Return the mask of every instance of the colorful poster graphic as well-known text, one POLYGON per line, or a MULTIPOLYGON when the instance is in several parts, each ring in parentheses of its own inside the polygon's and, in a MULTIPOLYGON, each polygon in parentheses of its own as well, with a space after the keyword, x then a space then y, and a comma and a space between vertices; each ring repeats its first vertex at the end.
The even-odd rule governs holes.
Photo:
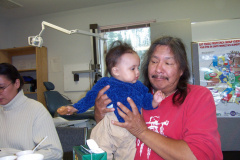
POLYGON ((200 81, 200 85, 205 86, 212 92, 217 109, 217 116, 222 117, 240 117, 240 39, 233 39, 231 40, 227 40, 204 42, 199 42, 198 45, 199 57, 200 81))

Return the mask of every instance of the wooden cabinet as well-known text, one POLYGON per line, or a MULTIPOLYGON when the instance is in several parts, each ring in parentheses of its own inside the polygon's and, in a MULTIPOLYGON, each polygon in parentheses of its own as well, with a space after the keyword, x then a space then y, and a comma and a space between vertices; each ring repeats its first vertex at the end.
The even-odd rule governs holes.
POLYGON ((36 99, 40 102, 46 107, 45 98, 43 93, 46 89, 44 85, 43 84, 44 81, 48 81, 48 71, 47 52, 47 48, 45 47, 40 47, 42 48, 30 46, 25 46, 27 47, 23 47, 4 49, 0 49, 0 63, 4 63, 3 62, 12 64, 17 68, 21 75, 23 75, 34 74, 34 75, 36 79, 36 88, 35 92, 28 92, 24 93, 29 97, 29 95, 36 94, 36 99))

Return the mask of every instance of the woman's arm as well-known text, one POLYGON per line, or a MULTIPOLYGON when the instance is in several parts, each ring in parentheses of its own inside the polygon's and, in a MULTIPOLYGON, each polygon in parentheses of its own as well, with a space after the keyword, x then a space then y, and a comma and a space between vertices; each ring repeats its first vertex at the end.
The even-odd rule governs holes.
POLYGON ((97 123, 101 121, 104 117, 107 112, 113 112, 114 110, 114 108, 107 108, 106 106, 110 103, 112 102, 111 99, 110 100, 106 94, 103 94, 111 87, 108 85, 106 86, 102 89, 99 92, 96 99, 95 99, 94 116, 97 123))
POLYGON ((10 156, 11 155, 15 155, 16 153, 22 151, 14 148, 0 148, 0 157, 10 156))
POLYGON ((132 100, 133 99, 129 98, 127 99, 132 108, 133 112, 132 112, 119 102, 118 103, 119 108, 123 110, 123 113, 120 109, 118 109, 120 116, 124 118, 125 122, 126 123, 121 123, 116 121, 112 121, 112 123, 118 126, 125 128, 131 133, 138 138, 150 148, 153 150, 160 156, 164 159, 183 159, 187 160, 188 159, 192 160, 196 159, 196 158, 190 149, 185 141, 181 140, 176 140, 169 138, 168 138, 148 129, 146 124, 143 118, 139 113, 137 108, 135 104, 132 100))
POLYGON ((49 114, 47 110, 46 111, 43 105, 42 108, 36 115, 33 127, 32 139, 36 145, 37 144, 46 136, 48 136, 48 138, 36 149, 35 153, 39 153, 44 155, 44 160, 61 160, 62 158, 63 152, 62 148, 56 129, 52 118, 49 114))

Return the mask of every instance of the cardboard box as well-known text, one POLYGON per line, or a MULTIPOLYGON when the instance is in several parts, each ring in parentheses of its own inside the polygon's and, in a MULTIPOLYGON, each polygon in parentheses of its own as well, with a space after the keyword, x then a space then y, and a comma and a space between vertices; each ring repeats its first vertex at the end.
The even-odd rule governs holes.
MULTIPOLYGON (((91 154, 87 152, 80 146, 74 146, 73 149, 73 160, 107 160, 107 154, 106 152, 97 154, 95 153, 91 154)), ((89 149, 87 145, 83 145, 85 148, 89 149)))

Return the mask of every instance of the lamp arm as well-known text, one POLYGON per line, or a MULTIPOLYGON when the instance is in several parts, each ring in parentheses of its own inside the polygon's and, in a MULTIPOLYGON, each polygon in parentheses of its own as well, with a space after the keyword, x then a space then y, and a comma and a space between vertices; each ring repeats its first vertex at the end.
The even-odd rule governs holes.
POLYGON ((53 24, 49 23, 45 21, 42 21, 41 26, 42 24, 42 29, 39 34, 40 35, 34 36, 30 36, 28 37, 28 41, 29 45, 40 47, 42 46, 43 42, 43 41, 42 37, 41 37, 45 29, 45 26, 47 26, 57 30, 63 32, 67 34, 82 34, 86 35, 100 38, 102 40, 106 40, 106 38, 100 34, 93 33, 81 30, 76 29, 74 30, 68 30, 53 24))
POLYGON ((43 21, 42 24, 42 29, 40 33, 39 34, 40 38, 42 34, 45 29, 45 25, 52 28, 65 33, 67 34, 71 34, 72 32, 71 31, 58 26, 47 22, 45 21, 43 21))
POLYGON ((73 30, 71 30, 71 34, 81 34, 90 36, 97 37, 101 39, 106 40, 106 38, 105 38, 99 34, 89 32, 77 29, 73 30))
POLYGON ((77 29, 73 30, 68 30, 53 24, 49 23, 45 21, 43 21, 42 24, 42 29, 40 33, 39 32, 39 37, 41 37, 41 34, 42 36, 44 29, 45 31, 45 25, 52 28, 65 33, 68 34, 81 34, 91 36, 98 37, 102 39, 106 39, 107 38, 103 38, 100 34, 97 34, 81 30, 77 29))

